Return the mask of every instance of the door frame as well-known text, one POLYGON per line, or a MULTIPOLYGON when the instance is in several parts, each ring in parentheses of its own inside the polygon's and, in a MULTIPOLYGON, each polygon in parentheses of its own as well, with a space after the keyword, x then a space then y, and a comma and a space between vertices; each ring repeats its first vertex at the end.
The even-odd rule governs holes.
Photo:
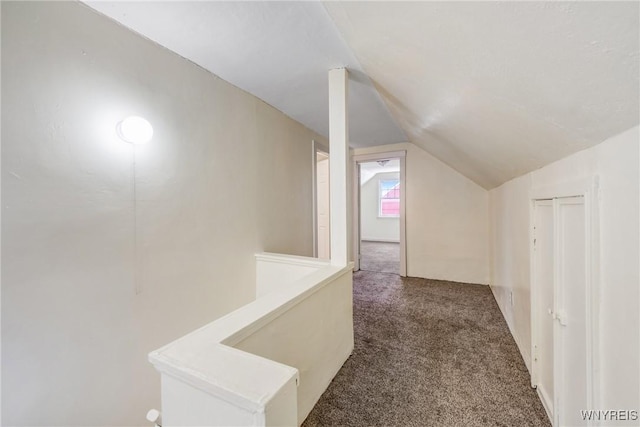
MULTIPOLYGON (((538 384, 539 380, 539 367, 538 363, 539 351, 537 346, 539 329, 538 324, 538 301, 540 300, 539 291, 540 288, 534 280, 537 280, 537 266, 538 262, 535 249, 535 244, 537 237, 535 230, 537 225, 536 221, 537 217, 536 206, 537 202, 548 202, 551 209, 553 220, 555 217, 555 205, 552 198, 538 198, 530 200, 532 204, 531 217, 531 228, 532 232, 530 241, 531 245, 530 256, 531 254, 531 293, 530 300, 531 306, 530 310, 531 322, 531 386, 535 388, 549 419, 553 421, 553 412, 550 406, 554 403, 538 384)), ((555 233, 552 233, 552 239, 551 246, 555 249, 555 233)), ((555 357, 552 355, 551 365, 554 369, 555 357)), ((552 272, 553 281, 555 279, 555 267, 552 272)), ((552 332, 552 345, 556 345, 552 332)), ((555 302, 555 286, 552 297, 555 302)), ((553 330, 555 330, 555 321, 553 325, 553 330)), ((554 379, 554 389, 555 387, 555 377, 554 379)))
POLYGON ((313 246, 313 257, 318 257, 318 233, 317 229, 318 225, 317 198, 317 168, 318 152, 322 153, 328 156, 329 154, 329 147, 314 140, 312 140, 312 210, 313 246))
POLYGON ((360 164, 363 163, 396 158, 400 160, 400 201, 399 232, 400 240, 399 244, 400 248, 400 276, 407 277, 407 265, 406 224, 406 150, 398 150, 400 151, 384 152, 351 156, 352 168, 352 196, 353 228, 352 232, 353 236, 354 267, 354 271, 360 270, 360 243, 361 239, 360 212, 360 164))
MULTIPOLYGON (((586 358, 587 368, 586 376, 587 390, 587 409, 599 408, 600 394, 599 318, 600 297, 599 270, 599 211, 598 207, 599 197, 599 177, 595 175, 588 178, 556 184, 550 186, 534 187, 529 194, 530 210, 529 214, 530 272, 531 296, 530 300, 531 322, 531 385, 541 395, 537 387, 539 374, 537 361, 538 327, 538 315, 537 311, 539 287, 537 283, 535 248, 534 243, 536 238, 535 229, 535 201, 540 200, 546 200, 573 197, 583 197, 585 213, 585 275, 587 314, 586 358)), ((551 417, 553 426, 558 425, 559 414, 557 402, 558 396, 554 390, 554 409, 551 417)), ((560 348, 558 334, 554 333, 554 348, 560 348)), ((556 284, 557 278, 554 271, 554 304, 555 306, 557 288, 556 284)), ((554 388, 556 389, 557 370, 554 368, 554 388)), ((556 354, 554 350, 554 367, 556 364, 556 354)), ((554 229, 554 241, 557 233, 554 229)), ((554 204, 554 218, 556 213, 554 204)), ((543 402, 545 398, 539 396, 543 402)))

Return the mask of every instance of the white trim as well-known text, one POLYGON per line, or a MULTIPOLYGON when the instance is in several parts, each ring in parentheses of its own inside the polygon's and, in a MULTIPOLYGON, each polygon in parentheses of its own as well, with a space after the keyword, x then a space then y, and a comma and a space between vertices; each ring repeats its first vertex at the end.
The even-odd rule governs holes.
POLYGON ((406 277, 408 268, 407 263, 407 247, 406 224, 406 151, 403 151, 404 155, 400 156, 400 189, 401 187, 400 196, 400 276, 406 277))
POLYGON ((400 162, 400 214, 399 218, 400 238, 400 276, 407 277, 407 258, 406 249, 407 245, 406 226, 406 150, 385 152, 360 155, 351 155, 353 173, 352 174, 353 195, 352 200, 353 213, 352 220, 354 225, 352 233, 354 253, 354 271, 360 270, 360 249, 361 229, 359 207, 360 209, 360 163, 387 159, 398 158, 400 162))
POLYGON ((561 387, 566 382, 561 378, 562 372, 563 353, 560 326, 554 317, 561 311, 561 305, 559 300, 561 297, 561 291, 564 292, 560 285, 562 276, 562 263, 555 263, 558 258, 557 254, 561 254, 561 232, 560 227, 556 227, 560 218, 560 212, 556 197, 553 201, 552 209, 553 213, 553 306, 554 320, 552 324, 553 332, 553 359, 552 363, 553 369, 553 410, 552 426, 559 426, 560 416, 562 406, 561 391, 561 387))
POLYGON ((538 294, 536 284, 537 279, 536 275, 537 267, 537 260, 535 248, 536 233, 535 229, 536 209, 536 201, 548 200, 550 199, 530 199, 530 228, 529 237, 530 251, 530 274, 531 294, 530 293, 531 328, 531 386, 538 389, 538 371, 539 367, 537 362, 538 348, 537 344, 538 340, 538 325, 539 321, 538 316, 538 294))
POLYGON ((399 151, 387 152, 379 153, 365 154, 357 155, 353 155, 352 157, 354 161, 359 163, 390 159, 395 158, 402 158, 406 157, 406 150, 399 151))
POLYGON ((553 418, 552 416, 552 412, 553 412, 550 406, 551 404, 549 396, 546 393, 542 388, 537 387, 536 390, 539 397, 542 403, 548 418, 551 423, 553 418))
POLYGON ((353 240, 352 244, 353 250, 354 271, 360 271, 360 266, 361 228, 359 208, 361 201, 360 183, 361 175, 361 164, 353 160, 352 161, 352 197, 353 201, 352 208, 352 229, 353 240))
MULTIPOLYGON (((585 193, 586 221, 586 234, 585 239, 587 243, 586 248, 587 264, 586 281, 587 291, 586 295, 590 321, 587 325, 591 333, 587 334, 587 364, 591 367, 590 374, 587 378, 587 386, 590 392, 587 396, 587 401, 591 408, 600 408, 601 402, 600 392, 601 388, 600 367, 600 228, 599 205, 600 198, 599 177, 595 176, 592 181, 590 192, 585 193)), ((601 423, 589 423, 594 426, 601 423)))
POLYGON ((546 186, 535 187, 531 189, 529 195, 531 200, 541 200, 557 198, 584 196, 598 187, 598 176, 594 176, 592 177, 568 181, 546 186))
POLYGON ((291 265, 310 267, 321 267, 328 266, 329 264, 328 260, 321 260, 317 258, 271 253, 264 252, 262 253, 256 253, 255 256, 256 261, 262 261, 274 263, 281 263, 291 265))

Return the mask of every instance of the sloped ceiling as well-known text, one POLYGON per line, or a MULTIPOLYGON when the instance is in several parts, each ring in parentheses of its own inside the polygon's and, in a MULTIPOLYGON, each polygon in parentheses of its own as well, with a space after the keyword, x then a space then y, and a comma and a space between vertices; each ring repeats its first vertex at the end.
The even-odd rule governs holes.
POLYGON ((600 142, 639 123, 639 3, 595 2, 326 2, 325 6, 341 33, 410 140, 484 187, 489 188, 600 142))
POLYGON ((86 4, 253 94, 321 134, 328 135, 327 90, 327 69, 345 66, 351 70, 350 107, 350 138, 355 148, 410 140, 487 189, 597 143, 639 124, 639 2, 163 2, 114 2, 90 1, 86 4))
POLYGON ((320 134, 328 136, 328 69, 347 67, 352 74, 349 97, 350 134, 352 147, 361 147, 407 141, 406 137, 394 121, 381 98, 336 29, 331 19, 320 2, 259 2, 159 1, 135 2, 125 1, 85 1, 87 5, 208 70, 225 80, 261 99, 320 134))

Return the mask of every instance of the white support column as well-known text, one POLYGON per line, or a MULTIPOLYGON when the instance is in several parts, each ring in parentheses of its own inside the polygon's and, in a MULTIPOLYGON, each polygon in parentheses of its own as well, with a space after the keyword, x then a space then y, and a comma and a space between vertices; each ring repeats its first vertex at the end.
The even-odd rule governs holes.
POLYGON ((348 187, 347 183, 349 150, 348 143, 348 104, 347 100, 348 86, 348 71, 344 68, 339 69, 333 69, 329 71, 329 121, 330 126, 329 139, 330 147, 329 151, 330 159, 330 203, 331 239, 331 264, 339 266, 347 265, 349 258, 348 247, 349 243, 348 224, 348 187))

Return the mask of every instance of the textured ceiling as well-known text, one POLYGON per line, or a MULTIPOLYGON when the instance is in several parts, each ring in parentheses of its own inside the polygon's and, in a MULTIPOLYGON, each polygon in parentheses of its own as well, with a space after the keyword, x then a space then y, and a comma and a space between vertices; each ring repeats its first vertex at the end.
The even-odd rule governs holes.
POLYGON ((611 136, 637 125, 639 121, 639 3, 629 2, 326 2, 325 6, 341 33, 410 140, 484 187, 490 188, 570 154, 598 143, 611 136))
POLYGON ((345 66, 351 70, 350 107, 350 137, 354 148, 410 140, 487 189, 602 141, 639 123, 639 2, 324 2, 116 2, 88 1, 88 5, 262 99, 317 132, 328 135, 327 69, 345 66))
POLYGON ((328 136, 328 69, 346 67, 352 72, 349 93, 350 137, 352 146, 360 147, 407 141, 406 136, 395 123, 384 103, 370 81, 362 71, 356 59, 341 37, 322 4, 318 2, 273 2, 151 1, 145 2, 113 1, 85 1, 87 5, 208 70, 225 80, 261 99, 320 134, 328 136))

